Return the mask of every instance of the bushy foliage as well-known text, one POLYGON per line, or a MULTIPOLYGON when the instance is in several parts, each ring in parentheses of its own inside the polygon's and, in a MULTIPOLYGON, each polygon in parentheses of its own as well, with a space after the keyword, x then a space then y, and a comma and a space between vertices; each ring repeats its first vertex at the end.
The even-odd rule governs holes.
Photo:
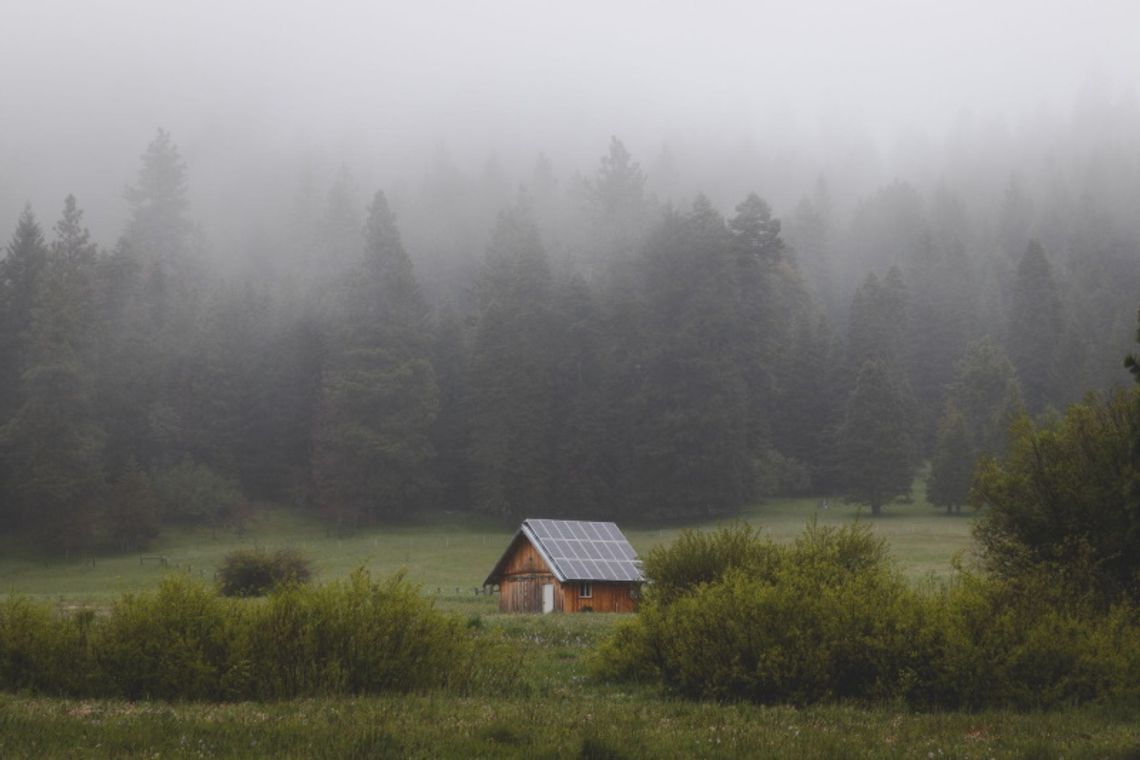
POLYGON ((1093 598, 1056 583, 1049 573, 1040 572, 1007 579, 964 573, 943 593, 925 598, 930 624, 923 631, 919 646, 922 655, 921 668, 907 673, 900 685, 900 694, 915 705, 973 709, 995 706, 1025 708, 1059 707, 1087 701, 1134 700, 1140 693, 1140 618, 1132 605, 1120 603, 1105 610, 1093 598))
POLYGON ((593 669, 598 677, 661 683, 681 695, 701 699, 807 703, 846 699, 903 700, 920 707, 1048 706, 1140 696, 1140 620, 1131 605, 1116 605, 1106 612, 1090 597, 1056 585, 1046 574, 1008 581, 964 573, 948 588, 913 588, 893 568, 882 543, 862 524, 836 530, 812 525, 790 545, 775 545, 743 525, 704 535, 687 533, 672 546, 652 551, 645 566, 652 583, 638 618, 621 626, 594 654, 593 669))
POLYGON ((248 620, 242 611, 229 605, 205 586, 174 576, 165 580, 155 594, 126 595, 115 604, 110 615, 98 628, 94 655, 106 695, 132 699, 147 698, 201 700, 217 700, 225 697, 228 683, 238 655, 233 645, 239 631, 248 620))
POLYGON ((645 555, 643 567, 646 575, 654 581, 646 590, 650 598, 660 604, 665 605, 703 585, 722 579, 730 569, 738 569, 750 574, 769 575, 777 562, 778 548, 760 535, 759 531, 742 522, 713 532, 686 530, 670 545, 654 547, 645 555))
POLYGON ((440 613, 399 575, 380 583, 360 570, 350 578, 321 587, 283 586, 265 601, 227 600, 206 586, 178 577, 168 577, 154 593, 127 596, 118 601, 106 617, 53 615, 48 608, 15 597, 0 606, 0 689, 84 697, 153 698, 171 700, 223 700, 278 699, 305 696, 419 691, 445 687, 461 693, 509 690, 517 682, 518 665, 496 638, 467 627, 461 619, 440 613))
POLYGON ((242 500, 240 488, 235 482, 218 474, 205 465, 196 463, 188 458, 178 464, 157 473, 153 479, 153 488, 158 498, 164 520, 179 523, 217 523, 233 512, 242 500))
POLYGON ((1024 416, 1013 425, 1009 455, 1003 460, 985 460, 980 464, 970 496, 976 506, 987 508, 976 530, 989 569, 1007 578, 1044 568, 1071 584, 1080 578, 1086 590, 1096 590, 1107 604, 1126 593, 1134 602, 1140 600, 1140 508, 1135 484, 1139 482, 1132 447, 1139 420, 1140 389, 1104 397, 1093 396, 1068 408, 1061 420, 1037 426, 1024 416))
POLYGON ((313 693, 358 694, 446 687, 465 691, 497 673, 508 676, 517 671, 491 648, 476 652, 476 635, 461 619, 440 615, 400 574, 380 583, 373 583, 367 574, 360 571, 348 579, 318 589, 290 587, 272 596, 261 612, 259 628, 248 649, 248 667, 256 676, 253 688, 258 698, 277 698, 313 693))
POLYGON ((222 595, 242 597, 263 595, 279 585, 308 583, 312 576, 311 561, 294 548, 282 548, 271 553, 257 550, 237 550, 226 555, 218 572, 218 586, 222 595))
POLYGON ((12 596, 0 603, 0 690, 53 694, 79 692, 91 685, 86 676, 90 666, 88 634, 93 618, 92 613, 85 611, 61 621, 48 607, 34 603, 25 598, 12 596))

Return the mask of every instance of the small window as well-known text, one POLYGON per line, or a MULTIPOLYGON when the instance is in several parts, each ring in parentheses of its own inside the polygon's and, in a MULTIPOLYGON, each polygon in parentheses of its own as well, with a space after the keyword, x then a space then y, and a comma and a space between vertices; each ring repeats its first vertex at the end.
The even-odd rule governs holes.
POLYGON ((579 589, 579 598, 592 598, 592 584, 589 582, 581 582, 579 589))
POLYGON ((636 586, 630 586, 629 590, 629 594, 630 598, 635 600, 639 599, 639 588, 636 586))

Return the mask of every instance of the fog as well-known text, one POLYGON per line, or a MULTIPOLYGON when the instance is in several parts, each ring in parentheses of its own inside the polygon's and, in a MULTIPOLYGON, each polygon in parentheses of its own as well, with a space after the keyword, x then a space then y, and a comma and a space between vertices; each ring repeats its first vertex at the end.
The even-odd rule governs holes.
POLYGON ((66 193, 76 193, 96 240, 113 245, 127 213, 120 190, 132 180, 140 152, 159 126, 171 132, 189 166, 193 214, 214 246, 231 247, 235 213, 259 215, 307 171, 326 184, 341 164, 350 168, 360 188, 415 186, 442 151, 463 171, 478 175, 492 156, 509 184, 520 182, 542 150, 560 177, 592 172, 611 135, 619 135, 650 173, 666 145, 682 171, 685 195, 701 190, 723 205, 754 188, 784 212, 824 173, 834 186, 859 194, 894 178, 936 179, 965 141, 984 139, 993 152, 1046 143, 1070 129, 1088 99, 1136 112, 1140 9, 1133 2, 902 2, 575 2, 225 2, 7 0, 0 42, 0 227, 11 229, 26 200, 44 217, 52 216, 66 193))
POLYGON ((1004 455, 1018 414, 1049 419, 1088 393, 1132 382, 1121 362, 1134 349, 1140 288, 1140 7, 1132 2, 561 3, 507 2, 204 2, 9 0, 0 19, 0 373, 0 527, 52 552, 142 548, 174 524, 242 527, 255 503, 290 504, 341 529, 437 510, 478 512, 511 521, 535 515, 652 522, 712 519, 773 496, 842 497, 878 511, 909 493, 928 462, 930 504, 961 509, 976 460, 1004 455))

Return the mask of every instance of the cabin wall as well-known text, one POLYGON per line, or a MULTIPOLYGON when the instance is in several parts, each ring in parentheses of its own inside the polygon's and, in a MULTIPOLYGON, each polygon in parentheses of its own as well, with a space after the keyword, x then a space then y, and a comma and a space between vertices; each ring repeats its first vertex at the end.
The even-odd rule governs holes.
POLYGON ((542 588, 544 584, 550 583, 555 585, 554 601, 556 610, 562 610, 562 601, 558 586, 558 582, 541 556, 534 547, 526 538, 519 536, 512 546, 500 583, 500 600, 499 607, 501 612, 517 612, 542 613, 542 588))
POLYGON ((555 610, 561 610, 561 595, 558 588, 558 582, 551 573, 508 576, 503 578, 500 584, 500 599, 499 606, 500 612, 517 612, 542 613, 542 588, 544 584, 551 583, 555 585, 555 610))
POLYGON ((549 583, 554 585, 554 611, 579 612, 587 608, 597 612, 634 612, 637 605, 637 584, 592 582, 592 597, 579 598, 580 583, 574 580, 561 585, 531 542, 520 534, 512 545, 501 575, 499 609, 506 613, 542 613, 542 586, 549 583))
POLYGON ((576 581, 568 581, 562 589, 563 602, 562 609, 567 612, 579 612, 587 608, 595 612, 635 612, 637 604, 636 594, 638 588, 636 584, 591 582, 592 597, 584 598, 579 597, 580 583, 576 581))
POLYGON ((503 576, 522 575, 540 573, 550 574, 550 569, 533 545, 524 537, 520 535, 513 544, 510 558, 503 570, 503 576))

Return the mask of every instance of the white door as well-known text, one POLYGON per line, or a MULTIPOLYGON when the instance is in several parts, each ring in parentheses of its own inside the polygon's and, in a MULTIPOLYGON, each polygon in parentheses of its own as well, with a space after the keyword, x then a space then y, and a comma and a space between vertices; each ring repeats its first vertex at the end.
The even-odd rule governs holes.
POLYGON ((553 612, 554 608, 554 588, 553 584, 543 584, 542 591, 542 610, 544 614, 553 612))

